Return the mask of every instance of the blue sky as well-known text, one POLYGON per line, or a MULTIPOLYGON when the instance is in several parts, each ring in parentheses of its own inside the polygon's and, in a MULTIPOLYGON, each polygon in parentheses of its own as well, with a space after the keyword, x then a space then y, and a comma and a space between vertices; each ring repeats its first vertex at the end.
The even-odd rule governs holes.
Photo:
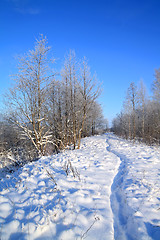
POLYGON ((93 72, 96 71, 99 81, 103 82, 103 91, 99 101, 102 105, 104 114, 110 121, 121 110, 123 101, 129 84, 133 81, 137 84, 143 79, 150 94, 151 85, 154 79, 154 69, 160 67, 160 0, 154 0, 87 0, 73 0, 0 0, 0 7, 0 100, 2 103, 2 96, 9 87, 11 86, 12 82, 9 76, 16 71, 16 62, 14 58, 18 54, 22 54, 33 48, 35 40, 41 33, 47 36, 49 44, 52 48, 57 64, 56 68, 60 65, 64 56, 70 49, 74 49, 78 57, 86 56, 89 60, 89 64, 93 72))

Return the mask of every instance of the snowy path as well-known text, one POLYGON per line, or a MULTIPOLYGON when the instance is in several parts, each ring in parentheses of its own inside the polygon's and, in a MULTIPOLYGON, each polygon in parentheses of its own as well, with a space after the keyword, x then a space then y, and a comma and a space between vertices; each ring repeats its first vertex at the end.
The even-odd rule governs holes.
POLYGON ((12 177, 7 180, 9 181, 4 180, 1 184, 6 184, 13 187, 6 188, 1 192, 0 207, 0 216, 1 228, 0 233, 2 239, 93 239, 113 239, 114 234, 113 221, 113 216, 110 204, 111 186, 119 165, 119 158, 107 151, 106 135, 83 139, 81 150, 68 151, 49 158, 43 158, 38 161, 27 165, 12 177), (62 167, 69 160, 72 164, 76 168, 80 175, 74 178, 71 171, 67 177, 62 167))
POLYGON ((114 236, 116 240, 126 239, 133 240, 141 239, 146 240, 152 239, 159 240, 160 238, 160 149, 155 147, 151 147, 141 144, 133 144, 125 140, 120 139, 113 135, 108 135, 107 140, 109 144, 107 149, 114 154, 120 158, 121 162, 118 172, 114 180, 112 187, 111 204, 114 216, 114 236))
POLYGON ((38 239, 36 240, 45 239, 70 240, 75 239, 102 240, 119 239, 123 240, 142 239, 160 239, 160 190, 160 152, 156 148, 133 144, 118 138, 111 134, 101 136, 97 136, 83 139, 82 145, 80 150, 69 151, 50 157, 46 157, 42 158, 38 161, 26 165, 21 169, 0 182, 0 240, 13 239, 38 239), (69 172, 67 177, 66 171, 69 172))

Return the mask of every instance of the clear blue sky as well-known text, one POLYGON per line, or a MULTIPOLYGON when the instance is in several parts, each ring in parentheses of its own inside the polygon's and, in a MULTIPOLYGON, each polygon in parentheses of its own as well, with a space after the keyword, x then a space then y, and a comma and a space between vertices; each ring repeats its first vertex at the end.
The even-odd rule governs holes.
POLYGON ((0 98, 2 102, 2 95, 11 85, 11 81, 9 75, 16 71, 14 57, 18 54, 22 54, 34 47, 35 40, 41 33, 47 36, 49 44, 52 48, 54 55, 57 60, 57 64, 62 61, 63 57, 69 49, 74 49, 78 57, 86 56, 93 72, 96 71, 99 80, 103 82, 103 93, 99 100, 102 105, 104 111, 104 115, 110 120, 121 110, 126 91, 131 81, 135 81, 136 85, 143 78, 149 92, 154 78, 154 69, 160 67, 160 0, 69 0, 0 0, 0 98))

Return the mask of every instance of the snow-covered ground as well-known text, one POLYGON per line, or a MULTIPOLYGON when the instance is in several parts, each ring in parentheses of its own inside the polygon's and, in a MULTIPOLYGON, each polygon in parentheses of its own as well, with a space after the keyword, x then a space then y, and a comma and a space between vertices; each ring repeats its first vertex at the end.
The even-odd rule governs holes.
POLYGON ((143 144, 134 144, 127 141, 118 138, 113 135, 108 135, 107 140, 109 145, 107 149, 113 153, 120 158, 121 163, 117 174, 114 180, 112 187, 111 204, 114 216, 114 221, 115 239, 153 239, 160 240, 160 148, 154 147, 150 147, 143 144))
POLYGON ((160 149, 155 147, 150 147, 140 144, 134 144, 124 140, 120 139, 112 134, 101 135, 83 139, 80 150, 68 151, 49 157, 44 157, 36 162, 29 163, 13 174, 9 175, 0 182, 0 240, 9 239, 57 239, 61 240, 84 239, 99 240, 122 239, 160 239, 160 149))

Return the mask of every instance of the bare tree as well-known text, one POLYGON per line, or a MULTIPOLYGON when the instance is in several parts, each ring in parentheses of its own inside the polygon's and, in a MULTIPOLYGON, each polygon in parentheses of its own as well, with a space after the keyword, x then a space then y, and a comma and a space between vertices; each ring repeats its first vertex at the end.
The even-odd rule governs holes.
POLYGON ((127 93, 127 99, 129 104, 130 102, 132 111, 131 115, 133 124, 133 131, 132 129, 133 136, 132 134, 133 139, 135 139, 136 133, 136 112, 137 96, 137 87, 136 87, 134 82, 132 82, 129 87, 127 93))
POLYGON ((78 63, 76 57, 75 52, 70 50, 69 54, 66 56, 63 69, 62 70, 62 81, 64 85, 64 90, 65 110, 65 129, 66 135, 65 133, 65 138, 69 140, 73 143, 74 148, 75 150, 77 138, 76 128, 77 122, 77 115, 79 111, 78 106, 78 99, 77 95, 79 90, 78 77, 78 63))
POLYGON ((123 110, 123 114, 121 111, 121 122, 123 117, 123 122, 122 126, 124 126, 126 130, 127 134, 126 135, 130 140, 131 138, 131 124, 132 126, 131 122, 132 108, 129 94, 127 91, 127 95, 125 100, 123 104, 124 112, 123 110))
POLYGON ((33 145, 36 149, 39 155, 45 154, 46 147, 50 137, 49 134, 50 129, 48 129, 45 123, 47 118, 46 113, 46 105, 45 105, 47 97, 47 87, 50 81, 53 76, 50 71, 49 67, 52 61, 48 59, 48 54, 51 48, 47 46, 47 39, 41 35, 39 39, 36 41, 34 50, 29 51, 27 54, 19 58, 18 73, 12 77, 15 81, 15 85, 9 92, 8 97, 8 101, 12 114, 11 120, 18 126, 22 129, 24 134, 29 138, 33 145))
POLYGON ((152 89, 153 93, 153 99, 152 110, 152 114, 154 118, 154 138, 159 139, 160 133, 160 68, 155 70, 155 79, 153 83, 152 89))
POLYGON ((63 97, 64 93, 60 81, 56 80, 53 79, 50 85, 50 88, 48 92, 48 100, 46 106, 47 106, 47 110, 46 115, 48 115, 48 119, 47 124, 49 127, 51 133, 51 137, 52 141, 50 141, 51 145, 50 144, 50 149, 54 149, 52 150, 58 152, 60 148, 61 149, 62 149, 64 145, 64 136, 65 132, 63 120, 63 107, 64 109, 63 102, 63 97), (52 148, 51 146, 52 144, 52 148))
POLYGON ((100 93, 99 88, 96 84, 96 80, 94 76, 91 76, 90 70, 87 62, 85 57, 81 63, 76 58, 74 50, 70 52, 66 58, 62 72, 62 80, 64 87, 64 92, 65 122, 65 139, 70 139, 70 143, 74 143, 73 144, 74 149, 78 143, 78 148, 80 148, 80 143, 82 135, 87 132, 87 118, 90 114, 94 106, 96 99, 100 93))
POLYGON ((31 145, 36 149, 38 156, 44 155, 48 152, 57 151, 71 145, 75 148, 80 147, 81 137, 90 132, 91 126, 93 131, 94 132, 98 115, 102 116, 100 108, 96 101, 96 100, 100 93, 98 84, 96 86, 96 77, 91 75, 86 59, 84 58, 80 66, 80 61, 77 60, 74 50, 70 52, 65 59, 64 66, 61 75, 56 80, 51 68, 53 60, 49 58, 50 47, 48 47, 46 38, 42 34, 35 44, 35 48, 22 57, 19 57, 18 72, 17 74, 13 76, 15 83, 14 87, 10 89, 6 99, 10 108, 10 119, 15 125, 19 127, 21 135, 22 136, 30 140, 31 145), (93 119, 91 123, 89 123, 89 118, 93 119))
POLYGON ((155 80, 154 80, 152 88, 153 92, 153 97, 154 101, 158 102, 159 104, 160 102, 160 68, 158 69, 156 69, 155 72, 155 80))
POLYGON ((141 132, 143 140, 144 140, 145 136, 145 122, 146 110, 147 110, 146 106, 148 99, 147 101, 146 88, 143 81, 141 79, 140 86, 137 93, 138 99, 138 104, 139 114, 139 118, 141 121, 140 125, 141 127, 141 132))
POLYGON ((85 56, 82 62, 80 73, 80 86, 81 104, 81 121, 79 121, 78 132, 78 148, 80 148, 80 145, 82 133, 84 129, 84 126, 87 115, 93 105, 95 100, 96 100, 100 93, 100 88, 98 84, 97 83, 96 77, 91 75, 90 69, 87 62, 85 56))
POLYGON ((136 126, 136 122, 137 100, 138 102, 137 95, 137 89, 134 83, 132 82, 129 87, 127 91, 126 97, 123 106, 123 111, 114 119, 113 124, 114 131, 116 132, 120 135, 130 139, 135 139, 136 135, 136 130, 137 130, 136 126))
POLYGON ((84 136, 88 136, 93 135, 104 132, 104 130, 107 130, 108 126, 108 122, 106 118, 105 120, 102 113, 102 109, 101 106, 98 102, 94 101, 89 111, 88 112, 86 119, 84 128, 83 133, 84 136))
POLYGON ((159 143, 160 129, 160 110, 158 96, 158 87, 155 83, 154 88, 154 92, 155 94, 153 100, 149 100, 146 95, 146 92, 145 87, 143 82, 141 80, 140 87, 137 92, 137 88, 136 87, 132 82, 127 92, 127 98, 126 96, 124 107, 124 111, 115 118, 113 122, 113 130, 114 130, 116 134, 123 136, 127 138, 128 136, 133 138, 137 137, 148 143, 152 144, 153 143, 159 143))

